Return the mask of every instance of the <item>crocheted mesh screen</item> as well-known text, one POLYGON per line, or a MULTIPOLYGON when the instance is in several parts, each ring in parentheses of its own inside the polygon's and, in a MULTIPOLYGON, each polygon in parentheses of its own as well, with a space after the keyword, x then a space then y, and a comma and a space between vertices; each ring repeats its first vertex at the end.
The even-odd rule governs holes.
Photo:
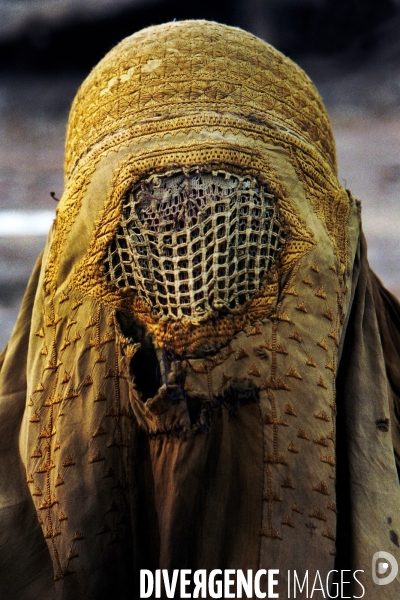
POLYGON ((247 301, 262 285, 267 271, 284 242, 283 230, 279 221, 274 196, 254 178, 230 174, 222 171, 205 172, 200 168, 188 173, 174 172, 149 177, 127 192, 123 199, 121 220, 116 235, 107 250, 104 265, 107 280, 118 287, 131 287, 150 305, 159 317, 180 317, 203 318, 215 310, 236 308, 247 301))

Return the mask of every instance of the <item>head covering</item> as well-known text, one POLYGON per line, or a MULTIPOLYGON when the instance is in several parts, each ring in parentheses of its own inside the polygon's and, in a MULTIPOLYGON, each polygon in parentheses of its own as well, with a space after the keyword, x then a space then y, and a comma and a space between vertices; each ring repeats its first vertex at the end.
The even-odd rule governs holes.
MULTIPOLYGON (((23 505, 37 511, 40 529, 30 520, 17 540, 28 540, 34 551, 16 560, 27 575, 16 583, 13 600, 41 585, 41 598, 139 598, 139 569, 280 569, 279 594, 286 594, 288 571, 320 573, 323 581, 336 564, 342 569, 366 571, 361 579, 371 598, 392 598, 396 582, 387 588, 370 583, 371 556, 380 549, 397 554, 398 482, 389 427, 390 399, 373 292, 380 298, 380 286, 369 273, 364 246, 360 246, 359 205, 338 183, 334 144, 327 114, 313 84, 298 66, 261 40, 238 29, 204 21, 183 21, 147 28, 120 42, 96 67, 79 89, 71 110, 66 144, 65 189, 42 259, 34 273, 1 370, 3 421, 11 441, 3 466, 5 483, 13 463, 13 491, 6 491, 11 512, 23 505)), ((363 590, 352 579, 355 596, 363 590)))

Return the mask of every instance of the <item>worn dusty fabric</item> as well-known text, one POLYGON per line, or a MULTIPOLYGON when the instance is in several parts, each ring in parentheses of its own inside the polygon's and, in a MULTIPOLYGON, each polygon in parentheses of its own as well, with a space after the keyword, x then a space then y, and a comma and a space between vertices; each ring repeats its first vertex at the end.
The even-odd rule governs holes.
MULTIPOLYGON (((398 384, 399 362, 398 329, 400 310, 399 302, 385 289, 367 265, 365 240, 362 236, 354 267, 354 297, 343 347, 343 351, 337 380, 338 438, 343 442, 337 446, 338 470, 337 479, 338 509, 344 519, 338 519, 338 568, 364 568, 368 574, 368 563, 378 548, 389 552, 399 560, 398 539, 398 479, 396 465, 398 458, 399 421, 398 384)), ((372 584, 366 586, 365 598, 392 598, 397 596, 398 576, 393 583, 378 589, 372 584)))
MULTIPOLYGON (((44 254, 34 273, 1 369, 1 523, 0 564, 10 576, 0 578, 1 599, 139 598, 139 569, 280 569, 279 597, 287 597, 287 570, 320 574, 323 582, 332 569, 364 570, 361 580, 369 600, 398 597, 400 582, 378 587, 370 578, 373 553, 387 550, 400 560, 398 542, 400 500, 394 448, 398 456, 398 341, 391 324, 398 323, 399 307, 370 273, 360 225, 360 206, 337 180, 334 143, 325 109, 312 83, 298 67, 264 42, 240 30, 200 20, 151 27, 124 40, 101 61, 80 88, 71 110, 66 148, 66 186, 44 254), (268 263, 263 263, 261 227, 271 244, 275 222, 277 243, 268 263), (130 243, 140 277, 132 277, 125 251, 130 243), (190 293, 204 295, 175 314, 177 292, 183 307, 190 293), (182 191, 172 203, 168 177, 180 182, 182 191), (200 256, 206 275, 201 281, 190 255, 200 256), (241 260, 248 260, 245 273, 254 273, 251 286, 243 284, 241 260), (240 193, 231 191, 232 182, 243 182, 240 193), (172 226, 175 243, 166 238, 172 226), (146 232, 140 228, 140 219, 146 219, 146 232)), ((347 594, 362 595, 358 584, 347 594)))

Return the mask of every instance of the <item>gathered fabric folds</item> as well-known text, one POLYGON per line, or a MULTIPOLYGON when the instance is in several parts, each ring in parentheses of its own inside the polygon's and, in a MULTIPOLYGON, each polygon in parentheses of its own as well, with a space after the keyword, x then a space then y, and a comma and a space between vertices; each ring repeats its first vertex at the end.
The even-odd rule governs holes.
MULTIPOLYGON (((334 141, 325 109, 311 81, 295 64, 266 43, 239 29, 204 21, 183 21, 147 28, 120 42, 95 68, 78 91, 70 114, 66 147, 65 188, 45 249, 32 274, 15 329, 0 362, 0 596, 1 600, 139 599, 140 569, 207 569, 279 569, 278 597, 289 598, 294 570, 302 581, 307 571, 313 583, 317 572, 329 590, 345 571, 344 597, 394 598, 400 595, 400 580, 381 586, 372 580, 371 567, 375 552, 388 552, 399 561, 400 495, 396 464, 400 456, 399 305, 370 270, 360 222, 360 204, 338 183, 334 141)), ((297 598, 308 598, 309 591, 297 589, 297 598)))

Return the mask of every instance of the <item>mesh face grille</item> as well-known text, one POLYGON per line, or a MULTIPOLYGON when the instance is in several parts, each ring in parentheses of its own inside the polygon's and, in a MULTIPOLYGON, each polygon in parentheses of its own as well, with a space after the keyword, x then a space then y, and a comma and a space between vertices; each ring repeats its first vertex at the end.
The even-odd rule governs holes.
POLYGON ((248 300, 262 285, 263 279, 284 241, 282 228, 278 218, 274 196, 252 177, 234 175, 221 171, 205 172, 199 168, 187 174, 182 171, 152 176, 129 191, 124 197, 121 221, 116 235, 108 248, 104 266, 107 280, 118 287, 131 287, 149 304, 160 317, 203 317, 220 308, 234 309, 248 300))

